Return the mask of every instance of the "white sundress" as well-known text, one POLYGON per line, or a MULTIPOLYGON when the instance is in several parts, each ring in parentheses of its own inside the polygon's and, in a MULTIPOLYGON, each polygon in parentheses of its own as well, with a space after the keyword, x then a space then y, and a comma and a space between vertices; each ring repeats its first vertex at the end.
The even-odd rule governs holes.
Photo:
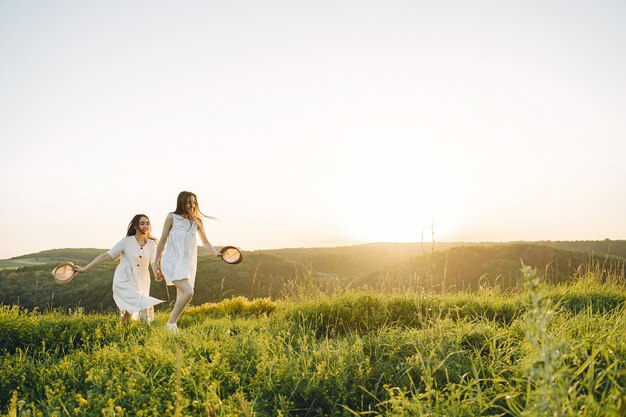
POLYGON ((113 281, 113 297, 117 306, 122 313, 127 312, 131 314, 139 313, 141 317, 150 321, 154 315, 152 307, 157 304, 162 303, 163 301, 150 296, 150 277, 148 269, 150 262, 156 258, 156 244, 154 240, 149 239, 145 245, 141 246, 134 236, 128 236, 122 239, 107 252, 113 259, 121 255, 120 262, 115 271, 113 281))
POLYGON ((196 275, 197 263, 197 241, 196 237, 197 229, 197 224, 193 221, 171 212, 173 220, 173 223, 168 236, 165 251, 161 263, 161 269, 164 275, 167 285, 173 285, 172 281, 188 279, 192 288, 194 287, 196 275))

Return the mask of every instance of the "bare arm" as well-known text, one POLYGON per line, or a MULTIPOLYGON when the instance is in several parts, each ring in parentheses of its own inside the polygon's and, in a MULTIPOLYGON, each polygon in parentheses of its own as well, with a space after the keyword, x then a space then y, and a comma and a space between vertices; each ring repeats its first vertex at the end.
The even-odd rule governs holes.
POLYGON ((156 260, 151 262, 151 267, 155 277, 155 279, 158 283, 159 282, 163 280, 163 276, 162 274, 157 266, 156 260))
POLYGON ((171 213, 168 213, 165 220, 163 228, 161 237, 158 244, 157 248, 155 264, 157 273, 160 274, 160 268, 161 258, 171 229, 173 224, 173 218, 171 213))
POLYGON ((75 266, 74 270, 79 273, 83 273, 106 261, 112 260, 112 258, 106 251, 98 256, 92 261, 87 265, 84 268, 79 266, 75 266))
POLYGON ((204 228, 200 226, 199 228, 198 226, 198 232, 200 236, 201 241, 204 247, 206 248, 216 256, 220 256, 220 254, 207 239, 206 234, 204 228))
POLYGON ((153 242, 155 243, 154 249, 150 248, 150 266, 154 275, 156 281, 161 281, 162 277, 159 275, 156 260, 156 249, 158 245, 158 239, 154 238, 153 242))

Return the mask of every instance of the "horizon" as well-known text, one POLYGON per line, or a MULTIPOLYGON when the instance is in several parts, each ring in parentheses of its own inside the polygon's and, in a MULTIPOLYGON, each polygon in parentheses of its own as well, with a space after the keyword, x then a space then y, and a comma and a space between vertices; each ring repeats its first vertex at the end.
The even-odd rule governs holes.
POLYGON ((202 211, 221 220, 206 223, 209 242, 251 249, 348 246, 377 242, 463 241, 468 242, 615 240, 626 238, 626 163, 626 55, 621 44, 626 37, 626 3, 603 0, 594 3, 488 1, 478 4, 456 1, 432 4, 399 0, 383 3, 357 1, 305 3, 276 0, 238 4, 152 1, 93 3, 41 1, 35 6, 14 0, 0 2, 0 149, 5 157, 0 167, 0 226, 0 260, 57 247, 111 247, 124 236, 131 216, 141 212, 150 216, 154 235, 159 237, 166 214, 174 209, 179 191, 195 191, 202 211))
MULTIPOLYGON (((244 252, 267 251, 294 250, 335 249, 374 245, 408 245, 429 246, 459 244, 465 244, 481 246, 488 245, 527 244, 556 243, 577 243, 588 242, 592 243, 603 242, 626 242, 626 239, 607 239, 587 240, 540 240, 530 241, 526 240, 506 241, 446 241, 424 242, 370 242, 357 244, 333 246, 289 247, 283 247, 256 249, 249 249, 239 248, 244 252)), ((0 258, 0 260, 9 260, 22 257, 29 255, 36 255, 47 251, 80 250, 107 250, 110 248, 84 247, 60 247, 56 248, 50 248, 37 252, 25 253, 8 258, 0 258)), ((217 248, 225 245, 216 244, 217 248)), ((203 248, 199 244, 197 248, 203 248)), ((202 256, 199 251, 199 256, 202 256)))

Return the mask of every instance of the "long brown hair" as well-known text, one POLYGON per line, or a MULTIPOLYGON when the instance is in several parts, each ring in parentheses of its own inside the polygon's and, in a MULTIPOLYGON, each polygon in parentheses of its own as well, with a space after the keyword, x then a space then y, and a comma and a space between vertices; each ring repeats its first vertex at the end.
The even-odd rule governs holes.
MULTIPOLYGON (((136 214, 129 223, 126 236, 135 236, 137 232, 137 228, 139 227, 140 220, 144 217, 150 221, 150 219, 144 214, 136 214)), ((148 237, 148 238, 152 240, 156 240, 155 236, 154 238, 149 232, 148 237)))
POLYGON ((176 209, 173 213, 193 221, 200 227, 204 226, 203 225, 202 217, 213 219, 217 219, 214 217, 208 216, 201 212, 199 205, 197 196, 193 192, 187 191, 183 191, 178 194, 177 200, 176 209), (191 211, 187 210, 186 204, 192 197, 195 199, 196 203, 194 207, 191 211))

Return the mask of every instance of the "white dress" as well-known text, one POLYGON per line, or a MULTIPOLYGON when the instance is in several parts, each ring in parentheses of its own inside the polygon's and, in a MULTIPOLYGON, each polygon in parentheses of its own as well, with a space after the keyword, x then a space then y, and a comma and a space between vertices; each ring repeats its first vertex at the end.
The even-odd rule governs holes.
POLYGON ((148 266, 156 258, 156 244, 154 240, 149 239, 145 245, 141 246, 134 236, 128 236, 122 239, 107 252, 114 259, 121 255, 120 262, 115 271, 113 281, 113 297, 116 304, 122 313, 127 312, 131 314, 136 313, 150 321, 153 315, 153 306, 164 301, 149 296, 150 286, 150 278, 148 266))
POLYGON ((165 251, 161 263, 161 269, 164 275, 167 285, 173 285, 172 281, 188 279, 192 288, 194 287, 197 267, 197 242, 196 238, 197 228, 197 224, 193 221, 171 212, 173 223, 168 236, 165 251))

